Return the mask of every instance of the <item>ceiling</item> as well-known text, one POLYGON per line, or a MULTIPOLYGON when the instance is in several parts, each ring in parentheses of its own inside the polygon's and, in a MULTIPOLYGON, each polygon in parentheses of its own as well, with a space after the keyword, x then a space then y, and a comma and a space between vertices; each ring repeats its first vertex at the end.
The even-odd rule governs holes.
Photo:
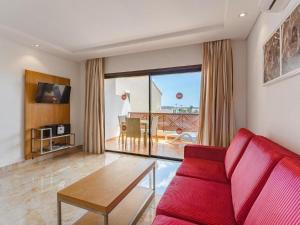
POLYGON ((245 39, 249 33, 260 12, 259 7, 259 0, 131 0, 6 0, 0 0, 0 35, 5 36, 26 45, 40 44, 40 49, 77 61, 94 57, 102 57, 185 45, 199 43, 206 41, 228 38, 237 39, 245 39), (243 18, 238 17, 241 12, 246 12, 247 16, 243 18))

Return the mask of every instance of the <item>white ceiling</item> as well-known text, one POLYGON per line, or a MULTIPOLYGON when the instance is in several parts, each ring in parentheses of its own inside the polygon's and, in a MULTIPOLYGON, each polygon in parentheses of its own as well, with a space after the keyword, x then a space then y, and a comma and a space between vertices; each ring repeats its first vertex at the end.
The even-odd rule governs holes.
POLYGON ((171 47, 199 43, 206 41, 228 38, 237 39, 245 39, 259 14, 259 0, 0 0, 0 35, 4 36, 27 45, 40 44, 41 49, 75 60, 82 60, 87 58, 109 56, 171 47), (247 12, 246 18, 238 18, 241 12, 247 12))

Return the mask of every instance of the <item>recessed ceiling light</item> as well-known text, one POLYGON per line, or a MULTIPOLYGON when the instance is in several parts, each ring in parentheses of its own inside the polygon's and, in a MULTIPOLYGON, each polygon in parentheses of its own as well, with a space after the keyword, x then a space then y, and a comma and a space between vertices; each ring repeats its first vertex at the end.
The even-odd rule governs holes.
POLYGON ((36 47, 37 48, 41 46, 38 44, 33 44, 32 47, 36 47))
POLYGON ((244 12, 243 12, 239 14, 239 18, 240 16, 241 18, 246 16, 248 14, 244 12))

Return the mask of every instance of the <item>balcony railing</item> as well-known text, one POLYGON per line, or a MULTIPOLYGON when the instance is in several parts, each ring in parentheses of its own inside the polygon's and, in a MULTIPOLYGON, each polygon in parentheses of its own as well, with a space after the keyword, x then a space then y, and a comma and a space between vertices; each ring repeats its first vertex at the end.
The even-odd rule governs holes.
MULTIPOLYGON (((185 132, 198 132, 199 120, 199 114, 197 113, 151 113, 151 117, 154 118, 152 117, 158 116, 158 130, 168 131, 185 132)), ((139 112, 130 112, 129 115, 132 118, 139 118, 144 120, 148 120, 149 118, 149 113, 139 112)))

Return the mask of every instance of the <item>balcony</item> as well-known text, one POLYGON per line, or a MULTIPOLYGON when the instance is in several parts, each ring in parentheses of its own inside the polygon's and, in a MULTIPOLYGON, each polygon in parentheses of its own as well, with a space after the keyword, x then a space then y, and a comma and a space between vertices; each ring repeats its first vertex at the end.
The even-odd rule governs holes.
MULTIPOLYGON (((151 113, 152 118, 154 117, 158 117, 158 130, 165 132, 176 132, 179 134, 184 132, 193 133, 198 131, 199 118, 199 114, 197 113, 151 113)), ((142 120, 149 120, 149 113, 137 112, 130 112, 129 115, 132 118, 139 118, 142 120)))
MULTIPOLYGON (((199 121, 199 113, 151 113, 151 118, 158 117, 157 130, 157 137, 152 133, 152 145, 151 154, 154 155, 169 157, 174 158, 183 158, 183 149, 186 144, 194 143, 196 140, 197 133, 199 121)), ((148 155, 149 147, 149 136, 146 137, 146 143, 143 143, 144 139, 139 146, 136 140, 133 144, 131 141, 126 148, 125 143, 126 142, 122 142, 118 136, 110 139, 106 141, 106 148, 111 150, 124 151, 132 153, 143 154, 148 155)), ((138 118, 142 121, 149 121, 149 113, 139 112, 129 112, 129 118, 138 118)), ((119 130, 121 133, 121 126, 119 130)))

